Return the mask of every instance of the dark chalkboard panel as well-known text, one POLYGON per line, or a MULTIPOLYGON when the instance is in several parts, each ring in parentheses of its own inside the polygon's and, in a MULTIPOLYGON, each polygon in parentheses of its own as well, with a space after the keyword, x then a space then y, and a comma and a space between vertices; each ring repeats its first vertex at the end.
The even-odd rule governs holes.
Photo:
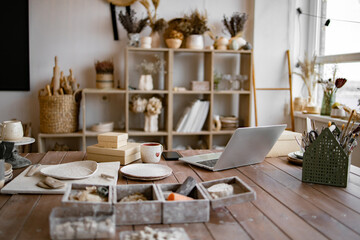
POLYGON ((21 0, 19 1, 2 1, 1 6, 0 22, 1 28, 1 40, 0 47, 1 45, 0 82, 0 91, 30 91, 29 72, 29 7, 28 0, 21 0))

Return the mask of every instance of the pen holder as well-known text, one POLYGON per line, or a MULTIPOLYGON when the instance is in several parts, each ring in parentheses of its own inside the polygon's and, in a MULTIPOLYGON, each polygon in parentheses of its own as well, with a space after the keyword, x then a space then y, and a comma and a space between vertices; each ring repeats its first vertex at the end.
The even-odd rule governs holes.
MULTIPOLYGON (((311 145, 307 147, 303 157, 302 182, 304 182, 321 184, 342 187, 346 187, 348 181, 351 157, 347 155, 342 147, 337 140, 333 133, 326 127, 311 145)), ((339 133, 339 129, 337 127, 334 131, 335 134, 339 133)))

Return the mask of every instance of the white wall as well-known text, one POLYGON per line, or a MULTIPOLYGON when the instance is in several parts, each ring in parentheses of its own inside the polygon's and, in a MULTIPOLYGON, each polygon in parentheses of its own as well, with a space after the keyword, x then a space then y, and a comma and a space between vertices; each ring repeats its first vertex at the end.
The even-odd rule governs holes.
MULTIPOLYGON (((39 106, 37 97, 38 91, 51 81, 54 56, 58 56, 60 69, 68 76, 68 69, 72 68, 75 76, 82 88, 89 87, 95 87, 95 79, 94 61, 112 58, 117 66, 115 71, 116 79, 123 82, 124 74, 124 49, 126 45, 126 33, 118 21, 120 41, 113 40, 110 12, 108 3, 104 0, 31 0, 29 8, 30 14, 30 92, 0 92, 0 121, 16 118, 26 122, 32 122, 33 130, 33 136, 37 136, 39 129, 39 106)), ((244 36, 254 46, 255 66, 255 74, 257 87, 278 87, 287 85, 287 68, 285 54, 285 50, 292 47, 295 31, 288 28, 295 26, 295 13, 289 13, 290 10, 295 11, 293 0, 278 0, 274 1, 258 0, 224 0, 220 2, 216 0, 201 0, 196 1, 188 0, 163 0, 160 4, 158 14, 168 20, 179 17, 193 9, 206 10, 209 18, 209 23, 215 27, 217 35, 223 35, 221 21, 223 14, 230 16, 234 11, 245 12, 249 13, 249 19, 246 25, 244 36)), ((259 125, 288 122, 286 103, 290 102, 283 95, 274 93, 269 96, 258 93, 258 103, 259 125)), ((137 2, 133 7, 139 13, 145 14, 144 9, 137 2)), ((151 29, 147 29, 141 35, 148 35, 151 29)), ((212 44, 207 36, 206 45, 212 44)), ((124 9, 117 6, 117 12, 124 9)), ((33 151, 37 150, 35 145, 33 151)))

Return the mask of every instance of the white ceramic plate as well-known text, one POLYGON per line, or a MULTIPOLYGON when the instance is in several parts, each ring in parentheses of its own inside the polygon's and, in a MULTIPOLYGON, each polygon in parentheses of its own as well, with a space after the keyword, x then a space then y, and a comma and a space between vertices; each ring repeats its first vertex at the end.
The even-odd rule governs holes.
POLYGON ((134 177, 123 174, 122 175, 126 178, 131 179, 129 180, 144 181, 154 181, 161 180, 171 175, 171 173, 169 174, 164 176, 158 177, 134 177))
POLYGON ((303 157, 303 152, 301 151, 297 151, 292 154, 295 154, 297 157, 298 158, 302 159, 303 157))
POLYGON ((172 169, 167 166, 159 164, 146 164, 141 163, 137 164, 132 164, 121 168, 120 171, 123 174, 131 177, 144 178, 156 178, 168 176, 172 173, 172 169))
POLYGON ((82 179, 87 178, 95 174, 98 168, 98 166, 97 162, 89 160, 85 160, 87 161, 80 161, 62 164, 55 165, 43 168, 40 171, 43 175, 53 177, 59 179, 82 179))

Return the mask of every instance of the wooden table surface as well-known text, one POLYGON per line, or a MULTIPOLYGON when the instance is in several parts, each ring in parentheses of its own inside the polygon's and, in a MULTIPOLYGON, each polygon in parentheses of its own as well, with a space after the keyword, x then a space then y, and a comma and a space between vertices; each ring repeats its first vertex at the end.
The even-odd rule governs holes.
MULTIPOLYGON (((301 182, 301 167, 289 164, 285 158, 267 158, 263 163, 219 172, 212 172, 177 161, 163 161, 159 163, 167 165, 173 169, 173 175, 154 183, 182 183, 188 176, 192 176, 199 182, 233 176, 238 176, 255 190, 257 197, 255 201, 211 210, 209 222, 203 223, 176 224, 166 225, 158 224, 151 227, 183 227, 192 239, 222 239, 226 240, 241 239, 360 239, 360 169, 352 165, 349 183, 347 188, 341 188, 321 185, 307 184, 301 182)), ((19 194, 17 195, 0 195, 0 239, 49 239, 49 215, 53 207, 61 205, 61 195, 33 195, 19 194)), ((50 152, 46 153, 30 153, 25 156, 34 163, 49 164, 64 163, 84 159, 85 152, 50 152)), ((116 240, 119 238, 119 232, 126 230, 141 230, 143 225, 136 226, 117 226, 116 240)), ((131 181, 119 176, 118 184, 135 184, 144 182, 131 181)), ((209 152, 210 151, 182 151, 183 156, 209 152)), ((23 169, 14 170, 14 177, 18 175, 23 169)))

